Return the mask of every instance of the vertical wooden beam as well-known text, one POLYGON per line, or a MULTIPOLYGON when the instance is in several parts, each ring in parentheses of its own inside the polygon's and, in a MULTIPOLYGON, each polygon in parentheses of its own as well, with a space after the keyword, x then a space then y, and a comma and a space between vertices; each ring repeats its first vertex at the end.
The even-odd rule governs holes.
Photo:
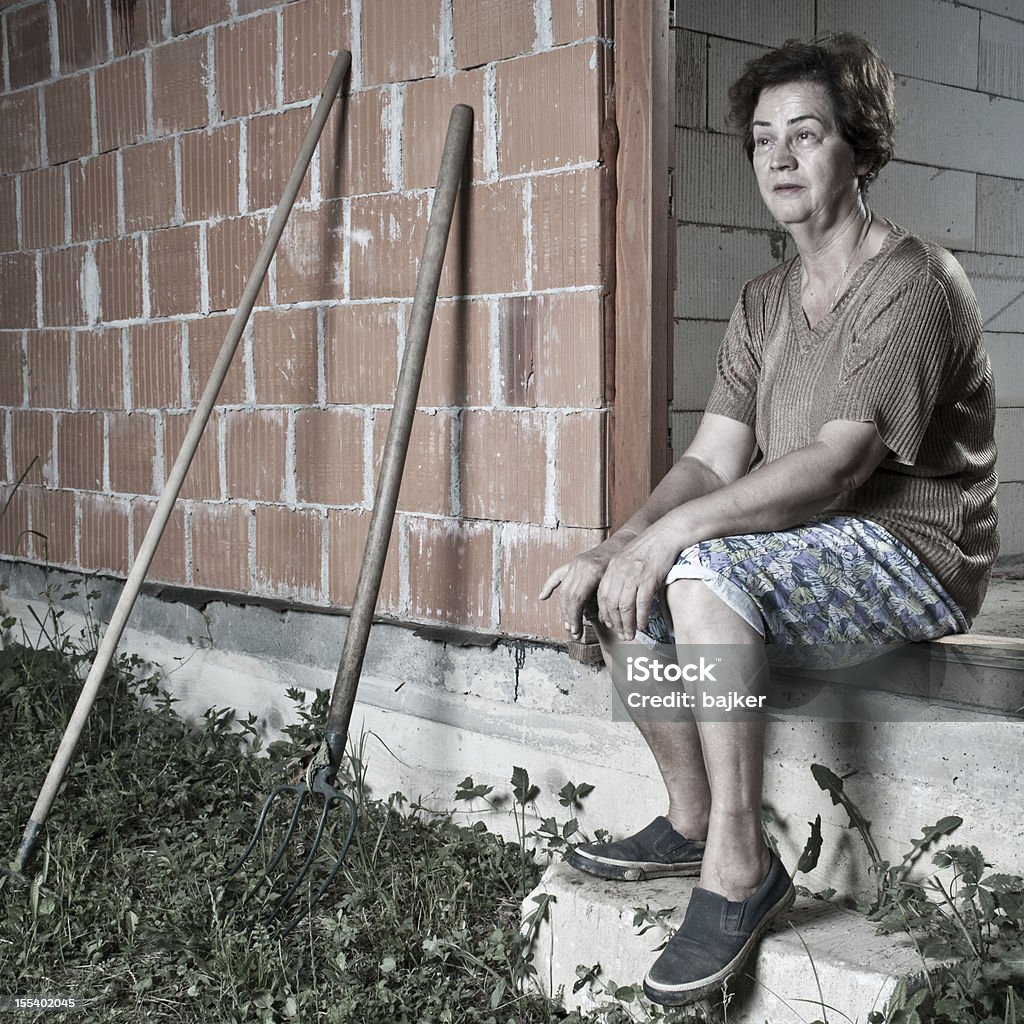
POLYGON ((672 380, 672 296, 674 281, 674 235, 669 200, 674 114, 674 41, 670 23, 669 0, 614 0, 614 47, 615 113, 619 144, 616 166, 614 363, 607 369, 614 383, 608 467, 610 516, 613 529, 627 519, 648 495, 670 466, 669 414, 672 380))

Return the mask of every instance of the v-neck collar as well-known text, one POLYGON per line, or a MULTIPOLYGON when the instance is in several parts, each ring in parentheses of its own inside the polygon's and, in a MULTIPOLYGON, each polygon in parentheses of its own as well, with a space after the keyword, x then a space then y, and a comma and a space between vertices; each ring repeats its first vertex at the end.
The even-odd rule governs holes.
POLYGON ((791 321, 795 324, 798 338, 803 343, 809 343, 830 329, 846 304, 859 289, 863 280, 906 234, 906 230, 898 225, 890 222, 890 229, 877 253, 862 263, 856 270, 847 287, 831 310, 811 328, 802 305, 800 290, 802 263, 801 257, 797 255, 792 262, 790 269, 788 287, 791 321))

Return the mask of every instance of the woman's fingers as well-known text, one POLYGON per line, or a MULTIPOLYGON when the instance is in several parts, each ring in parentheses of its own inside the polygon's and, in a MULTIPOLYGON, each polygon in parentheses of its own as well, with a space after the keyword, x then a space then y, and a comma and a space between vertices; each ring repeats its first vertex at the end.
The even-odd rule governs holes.
POLYGON ((574 580, 574 585, 563 584, 560 594, 560 608, 563 620, 563 625, 567 633, 575 639, 582 634, 582 610, 585 598, 581 596, 574 580))
POLYGON ((636 617, 635 622, 637 630, 645 630, 648 624, 651 606, 659 584, 652 577, 645 579, 637 590, 635 606, 636 617))
POLYGON ((599 606, 603 623, 621 639, 626 640, 632 639, 635 632, 635 609, 638 581, 642 573, 642 563, 634 557, 616 557, 609 565, 598 592, 599 606))
POLYGON ((593 593, 596 580, 588 581, 590 574, 579 564, 579 560, 575 560, 556 569, 545 583, 540 594, 541 600, 547 600, 557 588, 564 627, 570 636, 577 640, 582 634, 583 610, 593 593))
POLYGON ((561 584, 569 568, 569 564, 565 564, 554 570, 545 582, 539 596, 541 600, 547 600, 558 586, 561 584))
POLYGON ((646 589, 649 572, 646 565, 638 561, 633 564, 633 570, 620 592, 619 601, 620 638, 625 641, 630 641, 634 639, 638 627, 640 606, 646 589))
POLYGON ((664 575, 657 561, 653 562, 646 551, 625 552, 611 561, 598 589, 598 599, 601 621, 622 640, 633 640, 637 630, 646 628, 651 604, 664 575))
POLYGON ((613 600, 610 591, 615 579, 614 567, 615 563, 614 558, 603 576, 597 591, 598 611, 600 622, 606 629, 616 632, 615 625, 613 621, 613 600))
POLYGON ((634 639, 636 626, 635 619, 635 592, 633 600, 626 600, 626 604, 621 604, 618 611, 619 626, 618 633, 620 639, 624 641, 629 641, 634 639))
POLYGON ((633 640, 637 629, 646 627, 650 603, 660 583, 657 558, 652 563, 650 546, 635 542, 609 560, 589 552, 557 568, 544 583, 539 597, 545 601, 557 590, 565 629, 570 636, 577 639, 582 633, 584 611, 596 593, 599 621, 621 640, 633 640))

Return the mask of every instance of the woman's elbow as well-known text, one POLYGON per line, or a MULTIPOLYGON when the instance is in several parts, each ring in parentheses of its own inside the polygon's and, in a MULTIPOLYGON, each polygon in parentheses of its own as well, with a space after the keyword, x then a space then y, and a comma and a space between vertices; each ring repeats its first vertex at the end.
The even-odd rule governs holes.
POLYGON ((856 489, 865 484, 877 468, 883 456, 876 458, 873 453, 869 455, 855 452, 846 452, 837 457, 829 458, 820 476, 831 500, 856 489))
POLYGON ((873 422, 843 424, 844 429, 823 432, 817 443, 824 451, 824 464, 821 468, 823 482, 837 496, 862 486, 871 476, 888 453, 888 449, 873 422))

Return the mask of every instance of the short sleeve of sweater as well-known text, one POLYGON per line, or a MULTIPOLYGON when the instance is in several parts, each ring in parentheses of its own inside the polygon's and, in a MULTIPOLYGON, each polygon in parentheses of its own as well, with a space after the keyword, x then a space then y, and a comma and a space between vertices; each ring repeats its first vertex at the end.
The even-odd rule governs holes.
POLYGON ((872 421, 897 462, 913 465, 933 414, 955 342, 955 327, 945 290, 932 276, 923 272, 895 292, 882 306, 870 313, 866 307, 858 323, 854 324, 838 385, 826 420, 872 421))
POLYGON ((745 310, 744 292, 733 312, 717 356, 716 377, 705 411, 729 417, 753 427, 755 423, 758 381, 760 370, 760 358, 752 339, 745 310))

